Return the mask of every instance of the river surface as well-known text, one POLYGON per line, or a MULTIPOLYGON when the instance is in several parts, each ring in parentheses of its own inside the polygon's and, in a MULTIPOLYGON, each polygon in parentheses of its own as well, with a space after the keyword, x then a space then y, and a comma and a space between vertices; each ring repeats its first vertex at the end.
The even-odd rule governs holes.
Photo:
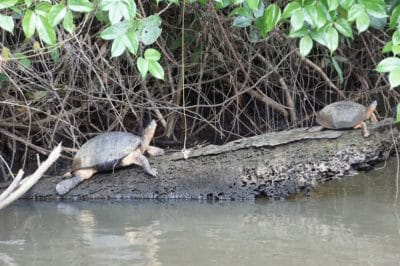
POLYGON ((244 202, 226 201, 213 202, 185 201, 105 201, 81 202, 42 202, 20 201, 0 212, 0 265, 213 265, 400 265, 400 199, 395 204, 396 182, 396 163, 393 159, 385 168, 360 175, 330 182, 321 186, 311 193, 311 197, 300 196, 284 201, 261 200, 244 202))

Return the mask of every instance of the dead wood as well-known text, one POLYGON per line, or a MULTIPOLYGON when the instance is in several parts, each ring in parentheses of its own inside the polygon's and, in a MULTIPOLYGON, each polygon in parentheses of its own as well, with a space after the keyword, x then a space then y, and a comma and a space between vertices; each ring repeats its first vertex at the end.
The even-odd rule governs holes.
MULTIPOLYGON (((142 169, 138 167, 117 170, 109 173, 97 174, 91 179, 84 182, 63 197, 65 199, 147 198, 156 199, 254 199, 258 197, 281 198, 306 190, 319 183, 353 174, 360 170, 370 169, 373 165, 388 158, 392 150, 393 136, 398 139, 398 130, 392 127, 392 120, 385 120, 370 128, 371 134, 370 138, 362 138, 360 130, 345 130, 341 131, 325 130, 320 132, 312 133, 303 128, 280 132, 266 134, 231 142, 221 146, 211 145, 190 150, 188 159, 184 160, 181 152, 170 153, 165 156, 150 159, 152 166, 157 168, 159 175, 155 178, 147 176, 142 169)), ((50 199, 58 198, 54 187, 63 177, 53 177, 40 180, 31 191, 25 194, 25 198, 50 199)))

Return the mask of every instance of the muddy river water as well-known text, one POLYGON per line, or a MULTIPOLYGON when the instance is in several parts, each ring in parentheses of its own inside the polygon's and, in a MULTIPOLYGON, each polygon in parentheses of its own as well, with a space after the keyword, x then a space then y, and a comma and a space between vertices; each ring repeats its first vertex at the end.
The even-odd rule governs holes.
POLYGON ((384 168, 322 185, 312 192, 309 198, 302 196, 283 201, 256 200, 239 202, 235 201, 203 202, 195 201, 101 201, 79 202, 43 202, 19 201, 0 212, 0 265, 206 265, 394 265, 400 265, 400 199, 396 201, 396 160, 392 160, 384 168))

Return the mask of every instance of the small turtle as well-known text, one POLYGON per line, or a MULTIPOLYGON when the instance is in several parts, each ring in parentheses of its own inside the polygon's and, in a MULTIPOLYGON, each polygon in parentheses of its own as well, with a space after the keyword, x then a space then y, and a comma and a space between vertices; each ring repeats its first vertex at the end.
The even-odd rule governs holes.
POLYGON ((62 181, 56 185, 57 194, 64 195, 81 182, 92 177, 96 173, 110 170, 135 164, 143 167, 145 172, 153 176, 157 175, 156 170, 150 167, 148 160, 143 154, 146 152, 152 156, 164 155, 164 150, 160 148, 149 145, 154 135, 157 124, 153 119, 147 127, 141 137, 128 132, 110 132, 99 135, 91 139, 82 145, 74 157, 70 173, 73 177, 62 181))
POLYGON ((377 101, 374 101, 367 107, 357 103, 349 101, 339 101, 326 106, 316 114, 316 120, 320 127, 316 127, 310 130, 310 132, 314 132, 324 129, 322 128, 333 129, 360 128, 362 128, 362 133, 364 137, 368 137, 370 134, 368 130, 364 121, 370 119, 374 123, 378 122, 374 112, 377 106, 377 101))

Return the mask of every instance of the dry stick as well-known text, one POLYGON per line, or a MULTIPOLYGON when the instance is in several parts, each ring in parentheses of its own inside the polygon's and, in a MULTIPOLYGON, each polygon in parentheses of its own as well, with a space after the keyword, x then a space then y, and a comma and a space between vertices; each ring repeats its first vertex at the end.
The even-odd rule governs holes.
MULTIPOLYGON (((3 196, 1 196, 2 200, 0 202, 0 210, 4 208, 19 198, 30 189, 33 185, 37 183, 42 176, 55 161, 60 157, 62 149, 61 142, 50 154, 46 161, 43 162, 33 174, 25 178, 23 183, 16 179, 10 186, 12 185, 17 188, 11 192, 8 196, 3 199, 3 196), (13 184, 14 182, 18 185, 13 184)), ((22 173, 20 178, 22 177, 22 173)))
POLYGON ((297 115, 296 115, 294 102, 291 95, 290 96, 290 91, 286 83, 283 78, 278 72, 275 67, 262 56, 259 54, 257 54, 257 57, 263 61, 268 67, 271 71, 274 71, 272 73, 277 76, 282 89, 284 91, 288 107, 289 107, 289 111, 292 123, 293 122, 297 121, 297 115))
MULTIPOLYGON (((257 99, 265 103, 272 108, 275 109, 280 112, 281 112, 286 118, 288 114, 284 106, 264 94, 260 94, 260 92, 258 91, 250 90, 246 92, 248 93, 257 99)), ((215 16, 223 34, 224 39, 227 41, 228 46, 230 50, 234 56, 241 70, 245 75, 246 76, 246 80, 249 80, 249 76, 247 71, 245 71, 245 68, 238 57, 234 48, 229 40, 229 39, 224 30, 222 23, 219 18, 219 17, 214 8, 212 8, 213 13, 215 16)), ((236 87, 234 87, 236 96, 237 95, 239 95, 238 91, 237 91, 236 87)))
MULTIPOLYGON (((322 69, 310 60, 306 58, 302 60, 307 64, 305 65, 307 65, 312 68, 326 81, 329 86, 330 87, 336 91, 339 95, 341 97, 345 99, 347 99, 347 98, 344 94, 329 78, 322 69)), ((300 57, 301 57, 300 53, 296 49, 296 54, 300 57)))
POLYGON ((44 155, 46 155, 50 152, 48 150, 41 147, 33 144, 22 138, 17 136, 16 135, 5 130, 1 128, 0 129, 0 133, 9 137, 30 147, 40 153, 44 155))
POLYGON ((141 85, 145 92, 146 97, 151 106, 152 106, 157 117, 160 121, 163 127, 166 128, 167 124, 167 123, 163 116, 161 112, 152 99, 152 97, 149 91, 147 85, 146 87, 145 81, 142 81, 141 85))
MULTIPOLYGON (((169 138, 173 135, 177 118, 177 112, 173 112, 168 118, 167 122, 167 126, 165 131, 165 135, 168 139, 169 138)), ((177 105, 175 106, 180 106, 180 103, 183 86, 184 81, 183 80, 183 76, 180 72, 178 76, 179 77, 178 81, 178 85, 177 87, 178 89, 173 92, 173 102, 177 105)), ((182 71, 182 69, 178 70, 181 71, 182 71)))
POLYGON ((13 181, 8 187, 0 196, 0 203, 10 195, 15 189, 19 184, 21 179, 22 179, 24 172, 22 169, 20 169, 17 175, 14 179, 13 181))
POLYGON ((282 88, 284 91, 288 107, 289 107, 289 111, 292 123, 293 122, 297 121, 297 115, 296 115, 294 102, 291 95, 287 85, 283 78, 283 77, 280 76, 279 79, 279 83, 280 83, 282 88))
MULTIPOLYGON (((215 17, 223 35, 223 37, 227 43, 229 48, 229 49, 233 55, 241 70, 246 77, 246 80, 250 80, 249 77, 248 72, 246 71, 244 66, 236 53, 236 52, 226 33, 219 16, 218 15, 214 7, 212 7, 212 11, 215 17)), ((240 102, 239 92, 236 87, 235 85, 234 87, 234 93, 235 91, 237 105, 239 106, 241 105, 240 102)))
POLYGON ((278 103, 274 100, 258 90, 250 90, 246 93, 249 93, 250 95, 263 102, 272 108, 276 110, 281 113, 284 117, 288 117, 288 113, 285 109, 286 107, 278 103))
MULTIPOLYGON (((306 64, 308 66, 315 70, 327 83, 329 87, 330 87, 338 93, 340 97, 344 98, 342 99, 347 99, 347 98, 343 92, 332 82, 322 69, 310 60, 306 58, 303 59, 303 60, 306 64)), ((303 58, 302 57, 297 47, 295 47, 296 54, 297 54, 299 58, 303 58)), ((281 37, 287 39, 286 35, 281 32, 282 31, 277 31, 281 37)))

